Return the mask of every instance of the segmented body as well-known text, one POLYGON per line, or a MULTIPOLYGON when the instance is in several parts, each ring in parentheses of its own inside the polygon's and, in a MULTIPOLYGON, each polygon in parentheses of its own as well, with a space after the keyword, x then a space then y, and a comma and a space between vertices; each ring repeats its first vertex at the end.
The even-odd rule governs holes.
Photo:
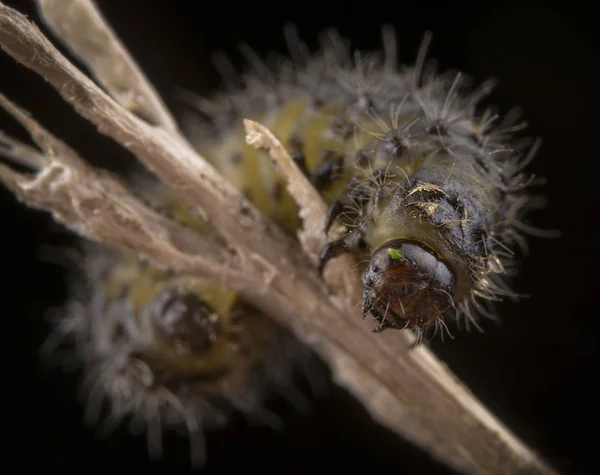
POLYGON ((325 39, 322 55, 308 56, 300 40, 293 39, 295 63, 285 63, 272 70, 254 58, 255 70, 242 91, 232 92, 200 107, 210 116, 209 125, 192 135, 200 151, 250 199, 292 233, 299 225, 296 207, 264 153, 246 146, 240 116, 253 119, 267 126, 276 135, 331 206, 325 229, 338 217, 352 232, 326 246, 321 257, 320 268, 330 259, 344 252, 355 252, 363 264, 363 313, 371 312, 383 327, 412 328, 420 333, 428 327, 445 327, 444 320, 465 318, 465 322, 477 324, 477 313, 488 313, 482 303, 513 295, 501 278, 513 264, 514 245, 523 243, 519 231, 530 203, 525 190, 531 179, 521 171, 536 151, 526 151, 527 140, 513 138, 513 133, 524 127, 509 114, 502 122, 488 110, 479 113, 476 106, 490 91, 491 82, 473 91, 464 91, 465 78, 459 73, 439 75, 424 71, 422 54, 414 67, 397 67, 391 46, 388 56, 352 54, 341 39, 333 32, 325 39), (389 253, 397 255, 401 244, 417 261, 391 259, 389 253), (386 251, 376 265, 362 262, 373 258, 376 250, 386 251))

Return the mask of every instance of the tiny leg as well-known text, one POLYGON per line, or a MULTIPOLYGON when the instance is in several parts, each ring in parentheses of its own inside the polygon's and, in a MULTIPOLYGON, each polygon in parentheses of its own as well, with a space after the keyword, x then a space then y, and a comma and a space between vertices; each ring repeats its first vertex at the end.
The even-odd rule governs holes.
POLYGON ((303 152, 299 151, 296 151, 291 154, 292 161, 293 160, 303 174, 308 177, 309 173, 306 164, 305 156, 303 152))
POLYGON ((327 187, 333 180, 338 173, 343 167, 343 163, 342 158, 334 160, 329 160, 324 163, 320 166, 313 172, 312 179, 313 186, 319 191, 321 191, 327 187))
POLYGON ((323 248, 319 256, 317 267, 318 273, 322 276, 325 264, 331 259, 346 253, 356 252, 365 248, 365 242, 361 233, 356 230, 344 236, 336 239, 327 243, 323 248))
POLYGON ((324 229, 324 233, 327 234, 333 223, 344 211, 347 207, 346 203, 342 200, 334 200, 329 207, 327 211, 326 221, 324 229))

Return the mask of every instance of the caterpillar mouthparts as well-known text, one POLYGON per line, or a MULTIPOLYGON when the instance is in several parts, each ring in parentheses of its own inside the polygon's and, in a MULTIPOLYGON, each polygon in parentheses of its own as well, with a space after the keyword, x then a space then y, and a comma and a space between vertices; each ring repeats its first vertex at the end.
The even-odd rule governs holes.
POLYGON ((363 317, 370 311, 380 322, 377 332, 389 327, 414 329, 423 327, 443 318, 445 311, 453 305, 455 275, 448 265, 420 243, 401 240, 391 240, 374 251, 362 275, 363 292, 362 311, 363 317))

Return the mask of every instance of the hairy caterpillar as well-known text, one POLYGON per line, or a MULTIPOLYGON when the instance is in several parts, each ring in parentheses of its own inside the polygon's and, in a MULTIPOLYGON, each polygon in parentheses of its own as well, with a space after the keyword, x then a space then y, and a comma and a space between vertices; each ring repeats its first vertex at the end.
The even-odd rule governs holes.
MULTIPOLYGON (((162 431, 170 429, 183 430, 190 436, 191 464, 200 468, 205 462, 204 431, 219 428, 226 424, 233 410, 242 413, 248 420, 280 429, 282 420, 264 405, 278 393, 302 414, 310 409, 309 399, 296 387, 298 374, 303 374, 314 394, 320 394, 326 389, 323 371, 311 350, 299 342, 291 333, 239 298, 235 292, 199 278, 179 275, 153 266, 130 251, 116 250, 85 242, 80 254, 70 258, 78 269, 74 280, 72 301, 55 321, 55 329, 44 345, 43 353, 51 357, 58 350, 76 357, 85 374, 83 387, 87 396, 86 421, 90 424, 99 424, 105 434, 127 419, 134 434, 145 431, 150 456, 157 459, 162 453, 162 431)), ((162 212, 204 232, 210 232, 206 225, 167 188, 146 178, 138 178, 140 195, 162 212)))
POLYGON ((516 296, 500 278, 514 271, 514 246, 524 244, 520 232, 530 229, 522 221, 528 209, 537 204, 524 192, 533 179, 521 171, 534 156, 538 142, 527 152, 528 140, 516 140, 511 137, 525 126, 514 113, 501 120, 488 109, 480 115, 476 106, 492 90, 492 81, 471 92, 464 91, 465 77, 460 73, 439 74, 426 68, 425 55, 430 36, 426 37, 414 67, 396 67, 394 32, 384 29, 385 55, 353 53, 345 41, 333 31, 323 36, 323 53, 312 57, 293 29, 286 31, 293 61, 271 69, 255 57, 251 58, 256 71, 247 78, 246 88, 198 105, 217 129, 193 135, 200 151, 253 201, 292 232, 299 225, 291 198, 283 192, 283 184, 259 153, 246 148, 238 116, 251 117, 273 130, 330 205, 325 233, 338 217, 351 232, 330 242, 323 248, 318 266, 321 273, 329 260, 343 253, 354 253, 362 259, 363 316, 370 312, 378 322, 376 332, 388 328, 413 329, 419 343, 426 329, 447 330, 446 321, 464 319, 466 325, 477 324, 478 313, 494 318, 483 303, 516 296))
MULTIPOLYGON (((378 208, 381 203, 392 204, 395 212, 412 204, 406 199, 419 193, 436 192, 438 196, 425 196, 426 201, 414 201, 416 208, 426 208, 423 220, 430 218, 436 213, 430 209, 435 205, 442 208, 446 203, 439 197, 451 194, 445 186, 450 180, 449 175, 444 178, 444 186, 427 176, 419 188, 409 187, 400 196, 401 182, 392 180, 395 176, 390 157, 400 153, 393 148, 411 148, 401 141, 406 137, 396 137, 396 131, 401 129, 412 137, 412 125, 400 113, 405 114, 404 102, 419 114, 424 114, 425 109, 410 101, 409 93, 427 89, 417 81, 410 82, 411 73, 403 72, 396 79, 402 78, 408 86, 400 92, 387 83, 386 73, 393 75, 393 70, 386 70, 386 64, 378 65, 360 58, 353 65, 344 48, 326 47, 324 58, 308 60, 303 70, 293 71, 291 79, 285 70, 275 79, 274 100, 264 102, 265 83, 256 85, 261 92, 253 94, 251 88, 238 96, 233 108, 215 117, 214 122, 220 124, 226 123, 228 111, 235 117, 245 113, 244 107, 250 106, 248 117, 257 112, 263 118, 270 116, 273 123, 263 120, 282 138, 288 147, 295 150, 298 162, 311 176, 316 187, 322 191, 333 204, 330 218, 335 218, 343 208, 345 201, 335 201, 335 196, 343 196, 345 187, 353 187, 347 198, 357 205, 356 212, 360 218, 366 217, 365 231, 353 234, 352 240, 338 241, 324 250, 322 262, 344 250, 376 251, 370 258, 372 262, 368 268, 375 276, 365 273, 364 284, 379 277, 389 278, 391 264, 401 264, 400 270, 408 274, 417 287, 413 293, 423 292, 426 297, 423 304, 420 297, 416 303, 408 302, 420 314, 407 319, 410 327, 418 330, 429 323, 438 321, 449 301, 443 295, 453 298, 455 277, 450 266, 439 262, 449 250, 438 251, 439 256, 426 244, 433 234, 431 229, 421 230, 421 235, 393 237, 404 241, 385 246, 382 253, 378 253, 377 238, 368 239, 369 223, 374 234, 384 234, 388 225, 397 216, 384 213, 388 209, 378 208), (392 131, 389 139, 383 140, 372 132, 372 127, 380 126, 383 104, 390 105, 391 126, 382 127, 383 135, 392 131), (383 84, 390 96, 378 96, 370 90, 371 84, 383 84), (380 276, 373 265, 380 256, 389 261, 381 263, 388 266, 380 276), (286 123, 295 130, 286 136, 284 127, 286 123), (349 159, 354 159, 358 169, 348 166, 349 159), (339 80, 344 77, 351 78, 347 85, 339 80), (326 57, 336 50, 335 59, 326 57), (302 79, 303 71, 308 75, 306 82, 302 79), (426 281, 420 274, 433 277, 426 281), (409 265, 417 269, 402 269, 409 265), (391 145, 393 150, 384 150, 391 145), (422 244, 417 238, 424 238, 422 244)), ((291 201, 283 194, 276 178, 269 176, 270 170, 252 165, 252 154, 246 151, 237 132, 225 124, 224 136, 212 145, 206 141, 206 154, 234 183, 240 168, 244 167, 256 176, 250 178, 247 173, 237 177, 238 185, 245 194, 290 231, 295 228, 296 214, 290 211, 291 201), (230 172, 223 170, 225 156, 230 159, 232 166, 230 172)), ((226 311, 220 313, 203 301, 215 293, 209 290, 205 297, 204 288, 183 292, 176 288, 180 293, 173 302, 169 294, 156 293, 150 296, 152 310, 140 305, 142 316, 128 315, 125 320, 141 328, 146 316, 153 322, 160 317, 171 317, 171 305, 185 299, 187 306, 198 310, 196 317, 206 324, 206 344, 218 342, 220 336, 211 325, 227 318, 226 311), (188 296, 195 300, 188 303, 188 296)), ((399 325, 400 311, 390 299, 388 281, 383 281, 375 293, 368 293, 363 310, 372 312, 380 321, 381 327, 399 325)), ((446 147, 436 143, 436 137, 425 129, 425 134, 415 134, 416 138, 443 150, 426 153, 422 151, 413 164, 395 167, 414 174, 426 168, 424 164, 428 158, 436 167, 445 163, 439 156, 446 152, 446 147)), ((174 329, 176 321, 187 316, 185 310, 176 312, 176 318, 170 322, 164 338, 174 347, 187 352, 191 341, 183 341, 174 329)), ((451 113, 452 103, 449 99, 453 87, 441 80, 438 85, 441 94, 431 92, 433 102, 447 104, 451 113)), ((168 347, 166 351, 158 351, 156 358, 160 364, 172 363, 169 352, 174 350, 168 347)), ((143 269, 136 264, 133 269, 134 281, 136 285, 143 280, 143 269)), ((469 207, 462 205, 467 212, 486 209, 481 198, 469 207)), ((449 134, 442 124, 434 127, 440 141, 449 134)), ((468 233, 468 221, 464 215, 458 215, 464 236, 468 233)), ((468 182, 456 187, 459 191, 473 189, 474 183, 468 182)), ((122 329, 117 329, 112 343, 120 343, 122 329)), ((121 258, 114 269, 126 268, 127 259, 121 258)), ((402 307, 407 294, 395 295, 402 307)), ((466 257, 457 252, 456 261, 460 265, 466 257)), ((442 219, 437 225, 450 226, 450 219, 442 219)), ((126 292, 125 302, 131 305, 131 298, 126 292)), ((92 338, 100 337, 99 333, 92 329, 92 338)), ((355 229, 362 229, 360 220, 355 223, 355 229)), ((155 333, 150 332, 150 340, 158 339, 155 333)), ((150 414, 142 415, 153 417, 154 408, 149 408, 150 414)), ((485 132, 485 120, 479 126, 485 132)), ((441 109, 440 116, 444 116, 445 104, 441 109)), ((450 211, 446 217, 455 218, 450 211)), ((117 309, 120 314, 126 315, 125 311, 117 309)), ((127 358, 133 357, 132 353, 126 353, 127 358)), ((484 227, 492 228, 487 221, 484 227)), ((490 258, 486 250, 485 259, 490 258)))

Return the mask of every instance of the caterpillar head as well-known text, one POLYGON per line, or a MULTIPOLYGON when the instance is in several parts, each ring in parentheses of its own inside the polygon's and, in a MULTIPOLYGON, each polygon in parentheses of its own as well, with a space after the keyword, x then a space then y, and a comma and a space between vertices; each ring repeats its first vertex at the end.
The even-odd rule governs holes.
POLYGON ((363 293, 362 310, 363 316, 370 312, 379 319, 382 326, 392 326, 413 329, 421 329, 442 318, 447 309, 453 305, 455 276, 448 264, 423 245, 415 241, 397 239, 391 240, 374 250, 369 261, 362 274, 363 293))
POLYGON ((219 314, 195 293, 191 292, 180 292, 170 289, 165 289, 145 308, 143 313, 154 330, 155 340, 152 349, 172 366, 171 371, 199 370, 201 366, 218 366, 227 360, 223 351, 219 351, 223 341, 227 340, 226 335, 226 323, 219 314))

